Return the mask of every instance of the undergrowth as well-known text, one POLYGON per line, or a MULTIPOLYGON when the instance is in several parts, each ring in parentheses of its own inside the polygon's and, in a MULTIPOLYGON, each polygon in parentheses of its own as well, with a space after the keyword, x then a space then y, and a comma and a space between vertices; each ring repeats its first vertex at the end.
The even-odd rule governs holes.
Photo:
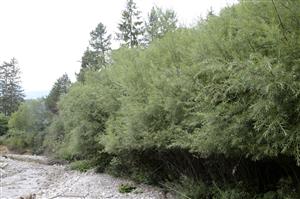
POLYGON ((95 167, 95 162, 88 160, 79 160, 77 161, 71 162, 70 164, 70 168, 73 170, 77 170, 81 172, 85 172, 95 167))
POLYGON ((127 183, 125 184, 123 184, 119 185, 118 191, 121 193, 129 193, 135 190, 136 188, 137 187, 131 184, 127 183))

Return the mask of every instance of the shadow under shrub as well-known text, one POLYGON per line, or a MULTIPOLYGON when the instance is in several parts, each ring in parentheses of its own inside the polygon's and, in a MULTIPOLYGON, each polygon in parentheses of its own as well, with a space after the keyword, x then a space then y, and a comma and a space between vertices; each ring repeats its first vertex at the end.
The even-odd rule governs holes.
POLYGON ((226 157, 223 155, 214 155, 207 157, 202 157, 198 154, 191 153, 187 151, 179 149, 161 150, 152 149, 143 151, 132 151, 125 153, 119 154, 113 157, 106 170, 109 173, 115 176, 128 177, 138 182, 158 185, 170 191, 175 190, 179 191, 176 195, 184 194, 190 198, 234 198, 248 198, 259 197, 266 198, 273 192, 277 198, 283 197, 284 194, 290 194, 292 198, 297 198, 298 194, 297 185, 298 187, 300 176, 300 169, 293 158, 282 156, 272 159, 265 159, 258 161, 254 161, 246 158, 236 157, 226 157))
POLYGON ((0 114, 0 136, 1 136, 5 135, 8 131, 8 122, 9 118, 5 116, 1 113, 0 114))
POLYGON ((160 170, 161 165, 158 164, 158 162, 154 162, 151 158, 149 159, 145 157, 143 153, 135 151, 131 151, 130 153, 125 153, 119 154, 113 157, 107 167, 105 171, 110 174, 117 177, 128 177, 136 182, 140 183, 153 184, 158 185, 159 182, 163 181, 164 177, 164 173, 161 173, 160 170))

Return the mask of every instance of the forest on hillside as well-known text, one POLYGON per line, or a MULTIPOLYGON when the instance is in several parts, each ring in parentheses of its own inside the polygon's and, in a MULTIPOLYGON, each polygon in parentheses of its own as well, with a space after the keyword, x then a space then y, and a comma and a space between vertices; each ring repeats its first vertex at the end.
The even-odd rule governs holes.
POLYGON ((0 66, 0 127, 1 143, 16 151, 23 152, 28 151, 70 161, 73 167, 82 171, 92 168, 117 176, 128 177, 138 182, 156 185, 175 193, 179 198, 202 199, 300 199, 300 34, 300 0, 241 0, 236 4, 222 9, 218 15, 211 12, 192 27, 179 26, 175 11, 153 7, 146 20, 141 19, 141 13, 133 0, 128 0, 118 27, 119 31, 116 35, 121 45, 118 49, 111 49, 111 41, 114 36, 106 31, 105 25, 101 23, 90 33, 90 44, 82 57, 81 68, 75 83, 71 83, 67 75, 61 76, 53 86, 48 96, 42 99, 22 101, 23 97, 17 78, 15 84, 9 84, 5 79, 4 70, 14 63, 5 63, 0 66))

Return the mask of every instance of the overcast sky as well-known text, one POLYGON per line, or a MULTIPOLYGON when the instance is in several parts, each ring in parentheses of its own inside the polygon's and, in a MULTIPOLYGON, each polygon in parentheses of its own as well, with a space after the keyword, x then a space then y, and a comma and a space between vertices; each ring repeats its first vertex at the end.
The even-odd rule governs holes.
MULTIPOLYGON (((7 61, 14 56, 17 59, 22 72, 22 85, 29 97, 34 97, 35 91, 39 95, 50 90, 57 78, 66 73, 70 76, 72 80, 75 80, 75 72, 79 72, 81 56, 88 45, 90 37, 89 33, 101 22, 107 26, 109 32, 114 35, 118 22, 120 22, 121 13, 127 0, 23 0, 0 0, 0 62, 7 61)), ((223 7, 231 4, 235 0, 136 0, 137 5, 145 17, 153 5, 165 8, 170 8, 176 11, 178 17, 181 24, 194 24, 200 16, 205 16, 207 12, 211 8, 217 12, 223 7)))

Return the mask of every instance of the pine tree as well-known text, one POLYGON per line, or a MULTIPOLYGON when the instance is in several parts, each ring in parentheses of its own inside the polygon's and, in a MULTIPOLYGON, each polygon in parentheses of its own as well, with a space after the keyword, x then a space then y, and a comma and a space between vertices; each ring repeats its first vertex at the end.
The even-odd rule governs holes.
POLYGON ((91 38, 89 44, 90 42, 90 45, 93 49, 90 54, 95 57, 96 63, 95 65, 94 63, 94 70, 98 70, 103 67, 105 67, 108 63, 108 57, 107 53, 111 50, 111 37, 110 33, 108 36, 106 29, 106 27, 101 23, 99 23, 96 28, 95 30, 90 33, 91 38))
POLYGON ((90 42, 90 46, 97 52, 99 52, 103 54, 104 55, 107 51, 111 50, 111 46, 110 48, 111 42, 111 34, 107 35, 106 27, 102 24, 104 23, 99 23, 96 28, 95 30, 90 33, 91 38, 90 42))
POLYGON ((142 13, 137 9, 136 4, 133 0, 127 0, 126 8, 122 12, 122 20, 120 24, 118 25, 119 33, 117 33, 117 39, 121 41, 123 41, 123 45, 124 45, 131 48, 136 47, 140 44, 142 40, 142 36, 144 32, 143 21, 142 23, 140 15, 142 13))
MULTIPOLYGON (((99 67, 98 63, 103 63, 103 62, 102 58, 97 55, 97 52, 93 51, 88 47, 87 48, 84 53, 81 59, 81 67, 79 73, 76 73, 77 79, 77 81, 84 82, 84 76, 86 71, 91 70, 96 71, 100 69, 102 67, 99 67)), ((101 64, 100 66, 102 66, 101 64)))
POLYGON ((67 93, 70 86, 71 86, 71 82, 67 74, 64 74, 63 76, 58 79, 57 80, 53 86, 48 96, 46 97, 45 102, 46 107, 53 113, 55 114, 59 111, 58 110, 57 104, 61 96, 67 93))
POLYGON ((7 100, 8 94, 8 89, 9 69, 8 64, 4 62, 1 66, 0 64, 0 92, 1 90, 0 99, 0 112, 7 116, 8 102, 8 98, 7 100))
POLYGON ((23 100, 24 102, 24 95, 23 90, 20 84, 21 84, 20 75, 20 69, 18 66, 17 60, 14 58, 9 62, 4 62, 0 67, 0 103, 1 101, 0 108, 0 112, 2 112, 5 116, 9 116, 10 115, 18 109, 18 107, 23 100))
POLYGON ((97 28, 90 33, 91 38, 89 42, 90 46, 89 48, 88 46, 82 57, 81 63, 81 67, 80 71, 77 75, 77 80, 83 82, 84 80, 84 73, 88 70, 98 71, 102 68, 106 67, 109 62, 109 53, 111 49, 111 35, 107 33, 106 28, 102 23, 98 23, 97 28))
POLYGON ((82 57, 81 64, 81 68, 84 69, 96 70, 99 69, 98 64, 98 62, 101 62, 96 58, 98 58, 97 56, 97 52, 96 52, 92 50, 88 47, 87 48, 82 57))

